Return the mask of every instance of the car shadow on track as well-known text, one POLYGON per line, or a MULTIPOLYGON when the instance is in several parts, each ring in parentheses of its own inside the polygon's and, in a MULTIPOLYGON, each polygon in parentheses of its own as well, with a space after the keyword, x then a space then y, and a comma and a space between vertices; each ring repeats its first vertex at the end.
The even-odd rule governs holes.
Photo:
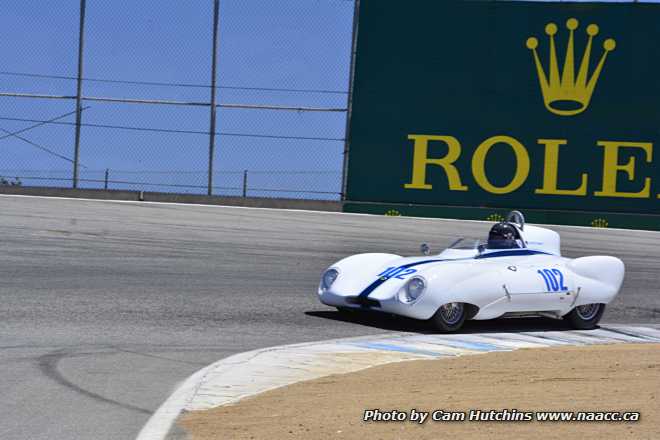
MULTIPOLYGON (((364 311, 356 311, 344 312, 323 310, 325 311, 310 311, 304 312, 307 316, 361 325, 390 331, 411 332, 426 334, 440 333, 428 322, 416 320, 388 314, 364 311)), ((518 332, 571 330, 571 327, 561 320, 541 317, 537 318, 509 318, 479 321, 466 321, 462 329, 456 333, 472 333, 518 332)))

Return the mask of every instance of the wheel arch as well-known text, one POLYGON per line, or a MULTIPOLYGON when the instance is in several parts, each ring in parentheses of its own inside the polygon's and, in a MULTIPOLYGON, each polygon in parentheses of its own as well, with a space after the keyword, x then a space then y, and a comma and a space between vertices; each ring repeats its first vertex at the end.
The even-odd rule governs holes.
POLYGON ((463 302, 466 312, 466 320, 470 320, 479 313, 480 308, 477 305, 466 302, 463 302))

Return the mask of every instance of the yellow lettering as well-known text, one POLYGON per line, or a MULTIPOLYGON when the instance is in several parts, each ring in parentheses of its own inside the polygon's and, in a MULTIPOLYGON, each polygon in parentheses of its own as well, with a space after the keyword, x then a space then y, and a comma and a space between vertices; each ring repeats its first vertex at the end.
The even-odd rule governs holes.
POLYGON ((472 172, 476 182, 483 189, 488 192, 495 194, 506 194, 514 191, 524 184, 529 174, 530 166, 530 161, 528 153, 526 149, 520 142, 513 138, 508 136, 495 136, 486 140, 479 145, 474 154, 472 160, 472 172), (510 183, 502 187, 497 187, 491 184, 486 175, 485 170, 485 160, 488 153, 493 146, 499 143, 504 143, 508 145, 513 149, 517 161, 515 174, 510 183))
POLYGON ((441 166, 444 170, 447 176, 449 189, 455 191, 467 191, 468 187, 462 184, 458 170, 453 164, 459 157, 461 153, 461 146, 459 142, 456 138, 449 136, 419 135, 409 135, 408 139, 414 141, 413 167, 411 183, 404 184, 404 188, 411 189, 432 189, 432 185, 426 183, 426 177, 427 165, 434 165, 441 166), (447 154, 441 158, 428 158, 428 145, 430 141, 437 141, 444 142, 448 148, 447 154))
POLYGON ((567 140, 551 139, 539 139, 538 143, 545 146, 543 184, 542 188, 536 189, 534 193, 539 194, 565 195, 584 196, 587 194, 587 186, 588 176, 586 173, 582 174, 582 178, 580 186, 576 189, 558 189, 557 186, 559 162, 559 146, 567 144, 567 140))
POLYGON ((626 173, 629 181, 634 181, 635 177, 635 157, 631 156, 626 164, 619 164, 619 148, 642 148, 646 154, 646 162, 651 162, 652 158, 653 143, 635 142, 599 141, 596 143, 604 148, 603 171, 603 175, 602 190, 594 193, 595 196, 604 197, 648 198, 650 197, 651 178, 644 178, 644 186, 642 190, 638 192, 620 192, 616 190, 617 186, 617 176, 620 171, 626 173))

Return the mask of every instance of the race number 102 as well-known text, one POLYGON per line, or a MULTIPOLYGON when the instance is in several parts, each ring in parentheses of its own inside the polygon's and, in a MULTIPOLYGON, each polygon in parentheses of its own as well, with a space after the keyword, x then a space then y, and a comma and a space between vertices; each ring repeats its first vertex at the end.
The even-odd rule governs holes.
POLYGON ((546 286, 546 290, 550 292, 567 291, 568 289, 564 284, 564 276, 562 272, 558 269, 541 269, 536 271, 543 279, 546 286))

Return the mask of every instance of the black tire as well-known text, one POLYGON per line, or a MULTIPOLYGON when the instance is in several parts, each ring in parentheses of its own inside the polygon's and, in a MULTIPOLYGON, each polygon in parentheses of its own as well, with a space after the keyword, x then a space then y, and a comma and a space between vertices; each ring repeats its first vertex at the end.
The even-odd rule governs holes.
POLYGON ((596 328, 605 310, 605 304, 587 304, 582 306, 576 307, 563 317, 564 320, 570 324, 573 328, 583 330, 588 330, 596 328))
POLYGON ((437 331, 444 333, 448 333, 457 331, 462 327, 467 315, 467 309, 464 303, 449 303, 440 307, 432 317, 430 320, 437 331), (451 307, 451 311, 446 310, 451 307))

